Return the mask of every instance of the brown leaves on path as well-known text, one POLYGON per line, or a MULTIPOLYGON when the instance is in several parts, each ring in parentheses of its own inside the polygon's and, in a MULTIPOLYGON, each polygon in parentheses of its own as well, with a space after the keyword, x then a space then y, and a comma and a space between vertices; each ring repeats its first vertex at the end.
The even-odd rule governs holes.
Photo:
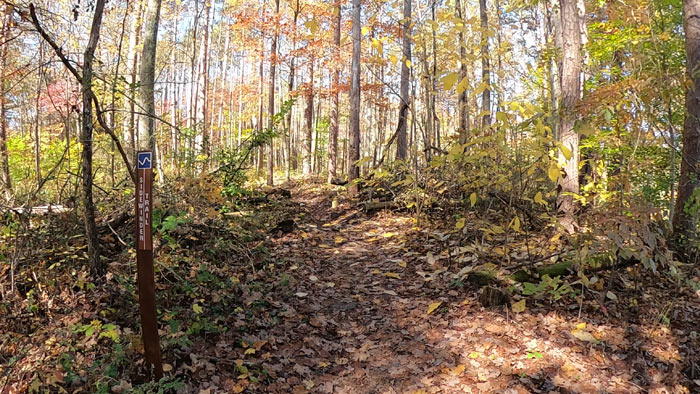
POLYGON ((270 373, 271 382, 267 385, 255 384, 253 391, 278 392, 367 393, 562 392, 643 392, 650 388, 687 391, 679 382, 681 378, 677 350, 678 339, 669 330, 661 334, 670 353, 665 357, 653 357, 628 335, 634 324, 598 321, 599 317, 578 319, 568 311, 553 312, 527 307, 524 301, 515 303, 512 311, 483 308, 477 301, 477 289, 470 286, 454 287, 450 271, 458 271, 460 267, 445 267, 438 261, 439 250, 425 249, 432 234, 431 229, 418 227, 412 216, 386 211, 370 216, 357 213, 347 201, 334 211, 326 194, 307 190, 295 190, 294 197, 304 208, 304 220, 297 231, 274 241, 272 255, 278 259, 288 261, 288 273, 292 279, 281 323, 267 333, 278 342, 263 365, 270 373), (650 363, 645 366, 639 363, 640 356, 650 363))

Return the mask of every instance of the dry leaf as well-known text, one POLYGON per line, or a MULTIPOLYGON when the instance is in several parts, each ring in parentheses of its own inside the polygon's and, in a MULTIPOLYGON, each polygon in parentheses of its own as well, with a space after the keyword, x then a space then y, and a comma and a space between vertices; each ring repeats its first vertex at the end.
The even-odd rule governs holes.
POLYGON ((439 301, 437 302, 431 303, 428 308, 427 313, 428 315, 435 311, 442 303, 443 302, 439 301))
POLYGON ((512 307, 513 312, 518 313, 524 312, 526 308, 526 300, 524 299, 520 300, 520 301, 513 303, 511 307, 512 307))

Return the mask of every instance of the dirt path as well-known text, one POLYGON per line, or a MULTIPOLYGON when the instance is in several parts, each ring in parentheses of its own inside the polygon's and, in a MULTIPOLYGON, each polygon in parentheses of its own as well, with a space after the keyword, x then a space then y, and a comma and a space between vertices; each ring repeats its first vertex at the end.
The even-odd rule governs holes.
POLYGON ((456 282, 438 257, 427 257, 426 251, 439 245, 430 231, 418 229, 410 216, 387 212, 368 216, 346 204, 331 210, 331 197, 315 192, 295 192, 293 198, 301 205, 303 213, 297 217, 298 230, 275 240, 272 253, 275 258, 286 262, 288 282, 285 298, 272 303, 280 309, 279 324, 269 330, 265 349, 269 349, 261 366, 271 375, 267 386, 252 385, 247 388, 267 392, 379 393, 434 392, 448 393, 479 392, 637 392, 656 389, 683 390, 677 383, 680 378, 679 340, 668 327, 614 324, 575 317, 578 309, 567 315, 534 308, 518 314, 483 308, 477 300, 478 289, 456 282))
MULTIPOLYGON (((601 274, 597 294, 591 286, 583 295, 571 293, 555 301, 550 288, 523 299, 521 288, 512 291, 521 308, 485 308, 478 300, 481 289, 456 274, 475 265, 500 262, 487 251, 496 242, 455 237, 454 218, 445 218, 443 226, 417 221, 410 214, 386 211, 369 215, 341 196, 337 208, 331 208, 335 191, 316 182, 292 184, 290 200, 286 192, 234 205, 222 219, 218 197, 210 202, 198 188, 179 210, 194 206, 210 208, 159 233, 157 292, 162 323, 160 332, 168 387, 180 386, 178 393, 525 393, 536 392, 585 393, 690 393, 700 389, 699 293, 680 289, 670 278, 644 270, 617 272, 613 287, 616 300, 607 300, 605 313, 601 310, 602 280, 609 287, 610 274, 601 274), (287 234, 270 232, 276 225, 287 234)), ((0 394, 31 391, 30 387, 49 387, 50 391, 127 393, 129 388, 145 382, 132 256, 110 233, 100 239, 113 245, 109 275, 98 286, 87 282, 88 274, 78 257, 82 228, 79 221, 48 217, 36 244, 53 245, 35 256, 36 263, 23 271, 26 279, 37 270, 44 281, 33 291, 26 287, 0 305, 0 394)), ((134 223, 124 222, 117 230, 123 239, 129 239, 134 223)), ((464 228, 477 235, 476 221, 464 228)), ((27 287, 29 279, 16 282, 27 287)))

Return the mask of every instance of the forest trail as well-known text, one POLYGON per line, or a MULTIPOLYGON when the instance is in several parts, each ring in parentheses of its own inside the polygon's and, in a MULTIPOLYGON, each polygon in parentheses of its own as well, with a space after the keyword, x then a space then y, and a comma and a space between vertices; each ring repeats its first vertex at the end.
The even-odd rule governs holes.
POLYGON ((468 284, 456 286, 448 264, 440 261, 439 250, 426 254, 440 244, 429 229, 419 228, 411 215, 385 211, 370 216, 345 202, 331 210, 332 195, 308 188, 293 190, 293 201, 298 204, 297 230, 272 240, 271 256, 286 263, 289 286, 286 296, 270 303, 281 311, 279 324, 250 338, 249 343, 262 343, 264 356, 260 366, 270 373, 270 384, 264 387, 254 384, 248 390, 268 392, 376 393, 439 392, 443 393, 486 392, 636 392, 644 391, 640 385, 672 388, 679 378, 678 349, 664 344, 679 344, 668 327, 660 326, 644 330, 633 324, 601 322, 594 316, 577 318, 578 310, 553 312, 534 307, 524 313, 513 313, 500 308, 485 309, 478 301, 478 287, 468 284))
MULTIPOLYGON (((605 314, 592 285, 583 298, 574 293, 557 298, 552 288, 526 297, 517 289, 510 304, 486 307, 481 301, 482 287, 464 278, 464 272, 479 265, 499 262, 484 251, 492 244, 455 237, 454 222, 440 217, 437 211, 420 219, 408 211, 365 212, 358 201, 348 199, 342 189, 307 180, 282 185, 291 192, 256 191, 223 208, 217 186, 203 183, 191 192, 179 190, 170 197, 178 201, 157 226, 156 286, 162 350, 166 373, 162 387, 178 387, 177 393, 520 393, 543 392, 578 393, 690 392, 687 387, 700 386, 697 325, 699 308, 696 293, 680 292, 670 280, 620 273, 615 281, 616 302, 607 302, 605 314), (479 254, 462 250, 481 247, 479 254)), ((120 204, 116 204, 114 232, 107 228, 101 238, 112 262, 105 282, 92 284, 80 257, 82 224, 67 213, 42 216, 41 227, 33 229, 37 242, 53 248, 32 248, 31 262, 17 279, 19 292, 6 296, 0 328, 0 394, 31 391, 31 387, 65 388, 69 392, 83 390, 91 376, 98 376, 99 392, 126 393, 132 388, 150 392, 145 381, 132 251, 118 241, 132 236, 134 226, 120 204), (27 273, 46 271, 38 296, 27 288, 27 273)), ((505 280, 492 286, 506 290, 512 285, 505 280)))

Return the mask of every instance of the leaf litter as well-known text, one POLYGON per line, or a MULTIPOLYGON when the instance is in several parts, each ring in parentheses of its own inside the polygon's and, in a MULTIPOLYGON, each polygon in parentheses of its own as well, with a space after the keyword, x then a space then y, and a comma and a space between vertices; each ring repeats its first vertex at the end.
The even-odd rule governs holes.
MULTIPOLYGON (((479 301, 478 286, 461 280, 475 267, 482 264, 484 252, 466 244, 454 244, 438 222, 417 224, 408 213, 384 211, 371 215, 360 214, 348 201, 341 201, 338 208, 330 209, 333 191, 315 184, 296 184, 291 202, 262 208, 250 222, 273 219, 282 213, 293 218, 299 229, 274 238, 242 222, 233 225, 250 227, 247 249, 265 249, 265 253, 248 255, 244 263, 204 264, 220 257, 208 255, 196 243, 215 242, 200 230, 184 262, 170 254, 158 257, 165 267, 157 273, 162 342, 168 377, 181 383, 178 392, 352 393, 577 392, 689 392, 699 390, 699 347, 695 323, 699 317, 697 294, 678 294, 670 306, 659 306, 657 294, 669 294, 668 283, 651 278, 642 291, 630 289, 607 290, 609 316, 603 314, 599 303, 589 299, 581 303, 531 298, 512 301, 512 305, 486 308, 479 301), (185 276, 196 290, 181 288, 185 276)), ((5 308, 2 326, 0 385, 2 393, 30 391, 39 387, 60 387, 71 393, 89 378, 78 366, 94 365, 102 353, 114 350, 115 343, 108 336, 117 334, 130 367, 122 366, 109 385, 111 392, 127 392, 139 383, 137 370, 141 360, 134 290, 117 273, 104 287, 61 289, 62 302, 41 306, 45 316, 19 320, 24 312, 5 308), (92 331, 107 332, 108 337, 75 329, 96 322, 92 331), (131 310, 125 316, 105 315, 104 311, 131 310), (112 323, 114 334, 103 328, 112 323)), ((17 299, 9 302, 26 307, 28 301, 17 299)), ((460 230, 472 225, 465 219, 460 230)), ((178 243, 167 246, 181 251, 178 243)))

